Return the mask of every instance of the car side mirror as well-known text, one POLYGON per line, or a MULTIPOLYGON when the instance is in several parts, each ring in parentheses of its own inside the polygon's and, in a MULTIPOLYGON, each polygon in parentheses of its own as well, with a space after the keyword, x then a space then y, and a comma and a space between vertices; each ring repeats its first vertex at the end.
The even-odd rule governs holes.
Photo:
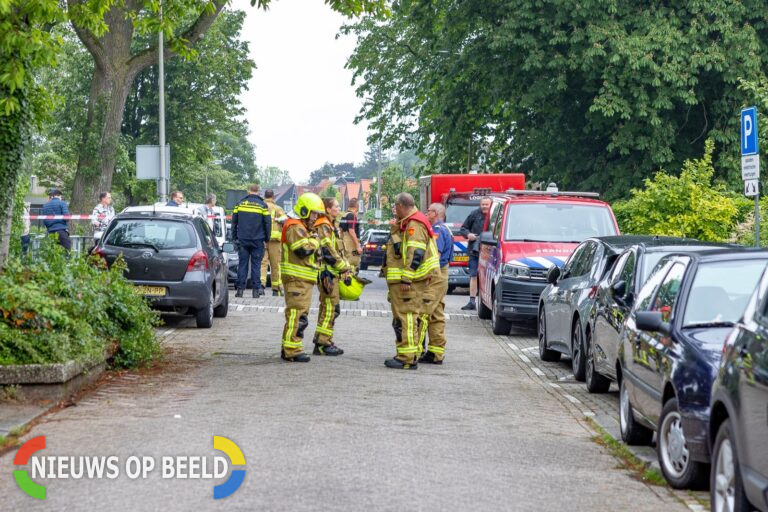
POLYGON ((548 283, 553 285, 560 279, 561 273, 560 267, 554 266, 548 270, 546 278, 548 283))
POLYGON ((234 244, 230 242, 225 242, 222 246, 222 251, 226 253, 232 253, 236 252, 234 244))
POLYGON ((622 280, 613 284, 611 288, 614 297, 624 298, 626 293, 626 282, 622 280))
POLYGON ((493 237, 493 233, 489 231, 486 231, 481 233, 480 238, 480 243, 486 245, 498 246, 498 241, 493 237))
POLYGON ((639 311, 636 315, 636 320, 635 322, 638 329, 650 332, 658 332, 668 336, 671 331, 671 327, 669 323, 663 321, 662 313, 658 311, 639 311))

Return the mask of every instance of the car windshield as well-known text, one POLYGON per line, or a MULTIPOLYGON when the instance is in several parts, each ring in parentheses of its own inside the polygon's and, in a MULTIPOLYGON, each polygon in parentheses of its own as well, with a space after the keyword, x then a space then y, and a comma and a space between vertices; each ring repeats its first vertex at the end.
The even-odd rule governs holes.
POLYGON ((618 234, 608 208, 604 206, 597 206, 560 203, 562 204, 512 204, 507 210, 505 234, 505 241, 524 240, 552 242, 569 242, 578 243, 590 237, 607 236, 618 234))
POLYGON ((379 232, 372 232, 368 241, 370 243, 384 243, 388 240, 389 236, 390 235, 386 232, 377 233, 379 232))
POLYGON ((683 319, 683 328, 697 325, 732 323, 738 321, 743 313, 747 303, 766 265, 766 260, 740 260, 732 261, 705 262, 699 265, 692 283, 683 319))
POLYGON ((479 207, 479 201, 475 203, 448 203, 446 210, 446 220, 445 222, 454 233, 461 227, 468 216, 471 213, 479 207))
POLYGON ((151 247, 159 250, 193 248, 197 246, 194 228, 187 223, 183 222, 153 219, 127 219, 118 221, 116 225, 109 233, 106 241, 106 245, 131 248, 151 247))

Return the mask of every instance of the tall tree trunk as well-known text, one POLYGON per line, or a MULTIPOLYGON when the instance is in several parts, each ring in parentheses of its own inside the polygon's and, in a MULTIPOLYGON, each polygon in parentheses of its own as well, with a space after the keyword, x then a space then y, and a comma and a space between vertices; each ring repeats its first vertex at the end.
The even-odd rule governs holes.
POLYGON ((4 265, 9 252, 15 193, 23 162, 24 149, 29 136, 30 106, 24 97, 20 97, 21 109, 8 115, 0 115, 0 270, 4 265))
MULTIPOLYGON (((88 114, 78 158, 78 167, 75 176, 71 208, 74 213, 89 212, 96 202, 99 191, 107 191, 111 188, 126 100, 137 74, 157 61, 159 47, 153 46, 133 54, 131 48, 134 33, 133 18, 137 17, 144 4, 143 0, 125 0, 115 3, 104 17, 109 31, 98 37, 86 27, 80 26, 73 21, 73 28, 93 58, 95 65, 88 105, 88 114)), ((208 29, 229 0, 214 0, 214 10, 203 10, 196 20, 181 36, 189 44, 195 44, 208 29)), ((70 7, 77 6, 84 0, 67 0, 70 7)), ((169 58, 174 55, 167 49, 164 54, 169 58)))

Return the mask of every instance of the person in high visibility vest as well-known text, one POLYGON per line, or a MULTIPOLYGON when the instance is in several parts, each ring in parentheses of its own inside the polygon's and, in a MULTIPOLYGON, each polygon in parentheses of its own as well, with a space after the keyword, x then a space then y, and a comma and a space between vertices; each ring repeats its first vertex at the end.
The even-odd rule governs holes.
POLYGON ((414 369, 418 367, 417 358, 422 354, 419 342, 422 317, 425 312, 431 312, 431 303, 436 295, 428 290, 430 282, 439 271, 439 258, 430 222, 415 206, 415 201, 410 194, 403 192, 396 197, 395 206, 399 230, 402 239, 401 246, 402 272, 399 286, 390 286, 390 300, 394 319, 393 324, 397 340, 396 353, 395 357, 384 362, 387 367, 397 369, 414 369))
POLYGON ((262 289, 266 288, 267 272, 268 264, 271 272, 271 281, 272 295, 277 296, 282 294, 281 288, 282 284, 280 270, 281 252, 281 245, 282 225, 288 219, 283 209, 275 203, 274 196, 274 190, 268 188, 264 193, 264 200, 267 206, 272 222, 271 231, 270 236, 266 245, 266 252, 265 256, 262 260, 261 271, 261 279, 262 289))
POLYGON ((285 221, 281 235, 282 252, 281 271, 285 294, 285 314, 286 322, 282 336, 282 359, 292 362, 310 362, 310 356, 303 351, 304 332, 308 325, 308 315, 312 298, 312 291, 318 280, 319 268, 316 257, 320 247, 320 242, 313 228, 319 216, 326 212, 322 199, 314 193, 303 193, 294 206, 294 211, 298 218, 290 218, 285 221))
POLYGON ((320 295, 320 302, 318 320, 314 342, 315 346, 312 354, 319 355, 335 356, 343 354, 343 350, 335 345, 333 341, 333 336, 335 320, 340 314, 339 280, 349 278, 351 267, 344 257, 340 245, 339 234, 334 222, 340 212, 339 202, 334 198, 323 198, 325 214, 320 216, 313 226, 320 240, 321 258, 320 278, 318 284, 320 295))

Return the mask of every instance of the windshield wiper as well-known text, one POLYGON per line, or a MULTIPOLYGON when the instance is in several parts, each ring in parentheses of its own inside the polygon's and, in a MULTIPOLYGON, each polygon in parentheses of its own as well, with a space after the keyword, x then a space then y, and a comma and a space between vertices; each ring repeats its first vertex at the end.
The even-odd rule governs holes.
POLYGON ((683 329, 696 328, 701 328, 724 327, 732 327, 736 324, 731 321, 713 321, 711 322, 699 322, 687 324, 682 327, 683 329))
POLYGON ((151 243, 135 242, 132 242, 124 244, 127 247, 148 247, 154 249, 155 252, 159 253, 159 250, 157 246, 151 243))

